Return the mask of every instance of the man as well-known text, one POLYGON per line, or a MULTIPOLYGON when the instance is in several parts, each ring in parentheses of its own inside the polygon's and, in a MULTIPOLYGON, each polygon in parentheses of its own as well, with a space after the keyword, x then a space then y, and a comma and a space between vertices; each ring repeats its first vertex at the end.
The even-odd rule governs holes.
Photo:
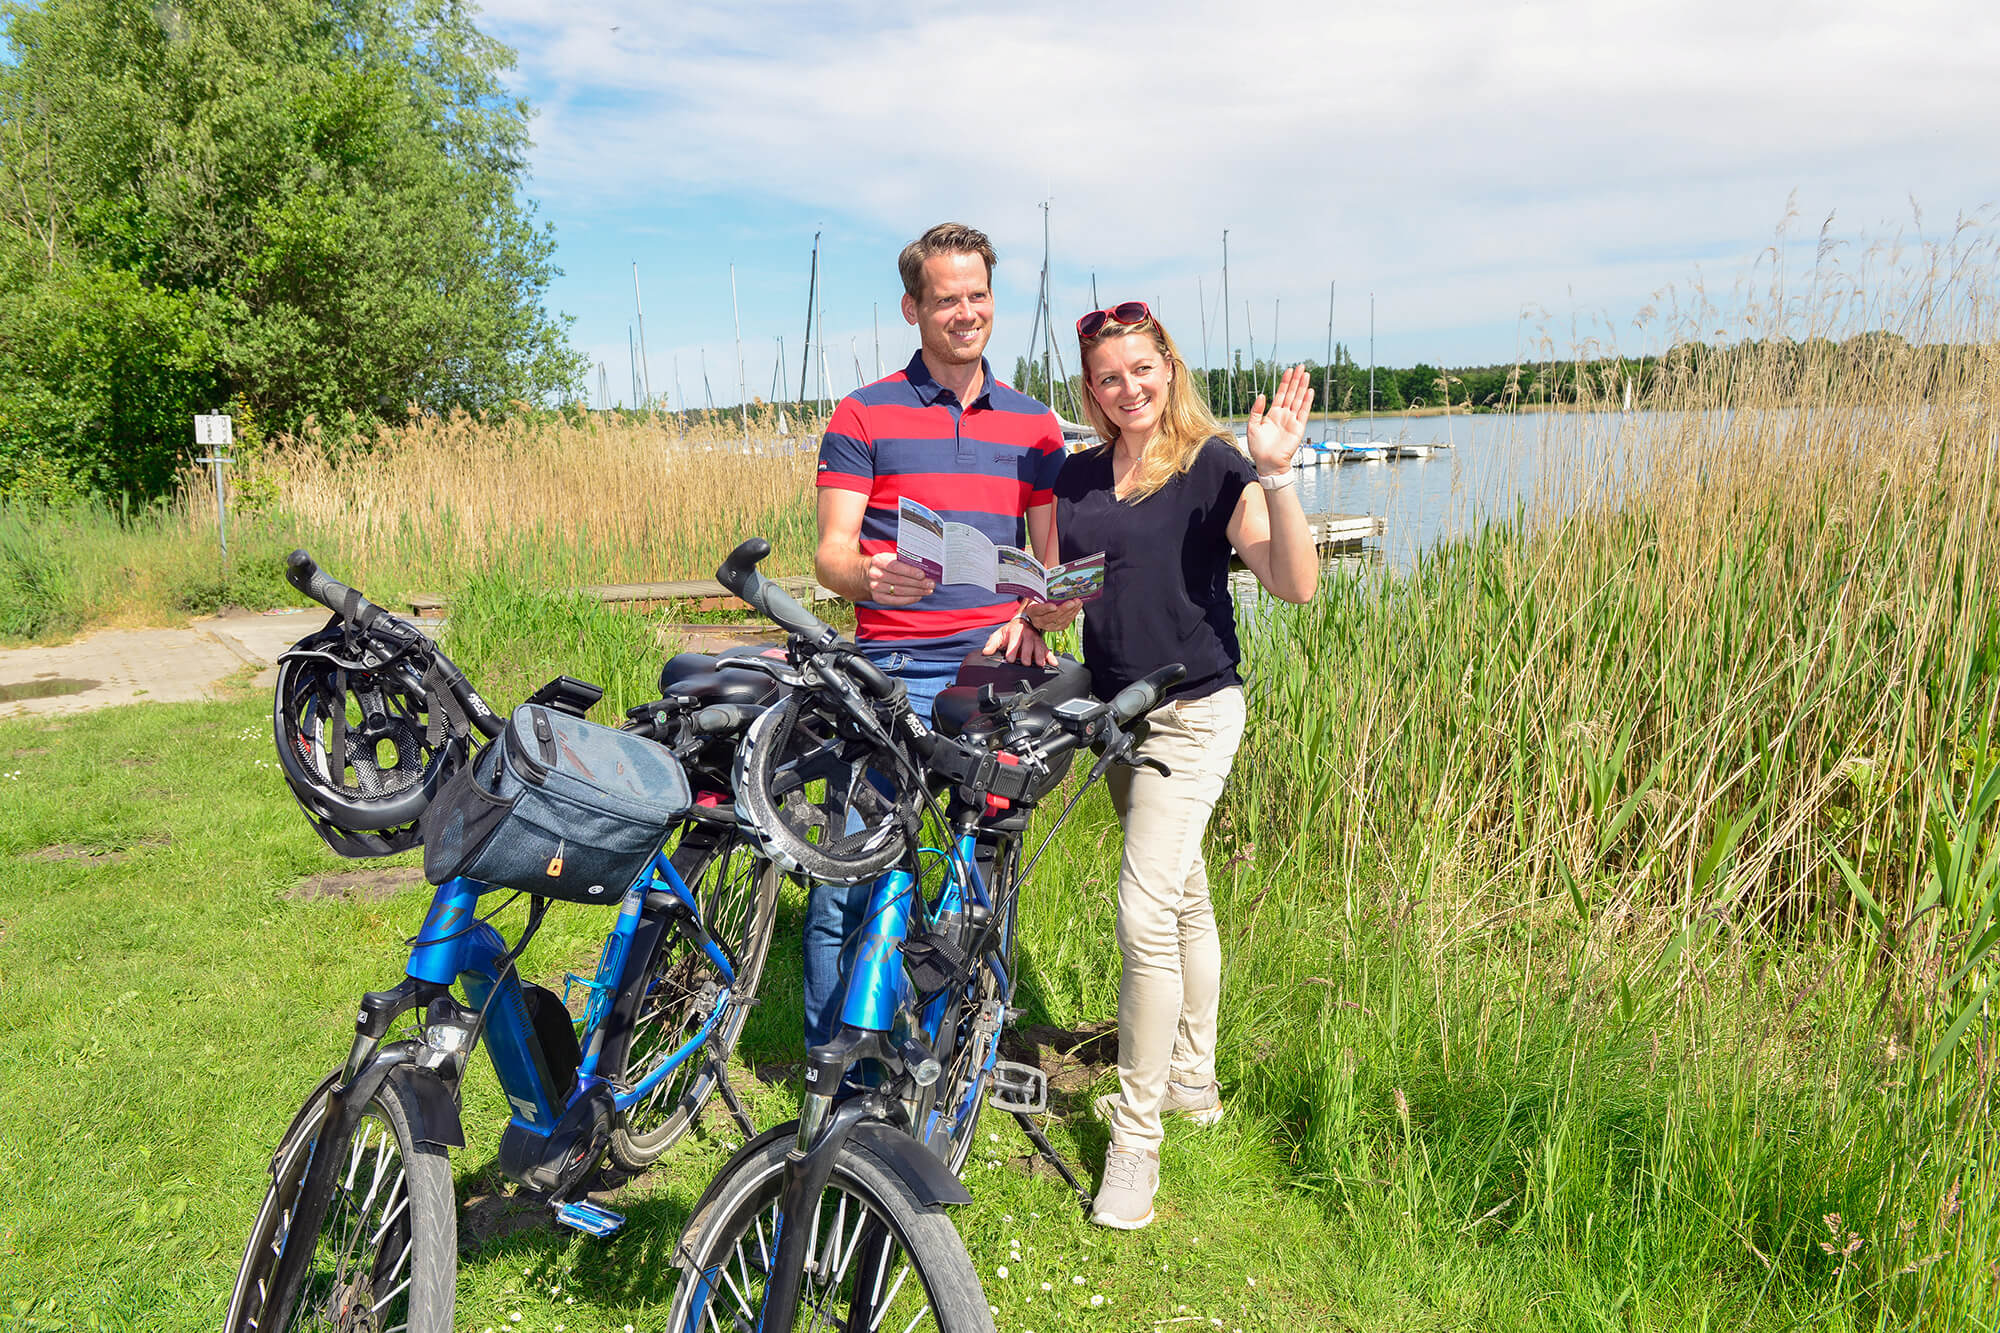
MULTIPOLYGON (((994 249, 985 234, 960 224, 944 222, 907 245, 899 258, 903 318, 920 332, 920 349, 903 370, 853 393, 840 402, 822 439, 818 465, 818 580, 856 605, 856 641, 873 661, 903 682, 911 704, 924 718, 967 654, 983 649, 1044 666, 1054 660, 1017 601, 972 585, 935 586, 921 569, 896 559, 897 502, 906 495, 953 521, 972 525, 997 544, 1030 547, 1039 560, 1054 563, 1052 485, 1063 460, 1060 428, 1047 407, 995 380, 983 354, 992 329, 994 249)), ((805 929, 805 1014, 808 1045, 827 1041, 838 1014, 841 948, 865 910, 871 885, 815 885, 810 889, 805 929)))

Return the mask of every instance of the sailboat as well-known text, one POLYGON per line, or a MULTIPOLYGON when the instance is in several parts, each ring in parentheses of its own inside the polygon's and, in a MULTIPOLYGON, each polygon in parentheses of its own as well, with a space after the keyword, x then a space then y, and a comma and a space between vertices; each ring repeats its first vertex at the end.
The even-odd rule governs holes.
POLYGON ((1371 293, 1370 305, 1368 430, 1366 439, 1359 442, 1343 442, 1334 453, 1339 462, 1381 462, 1395 455, 1396 445, 1374 438, 1375 365, 1374 358, 1374 329, 1375 323, 1374 298, 1371 293))

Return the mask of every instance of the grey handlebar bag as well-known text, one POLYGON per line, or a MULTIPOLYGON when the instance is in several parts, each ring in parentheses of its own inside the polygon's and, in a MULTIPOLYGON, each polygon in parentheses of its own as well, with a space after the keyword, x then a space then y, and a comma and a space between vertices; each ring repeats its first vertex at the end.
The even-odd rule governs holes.
POLYGON ((436 885, 458 876, 571 902, 614 904, 647 868, 672 827, 692 805, 690 786, 676 757, 655 742, 540 705, 524 704, 514 710, 501 737, 486 746, 449 781, 422 816, 425 877, 436 885))

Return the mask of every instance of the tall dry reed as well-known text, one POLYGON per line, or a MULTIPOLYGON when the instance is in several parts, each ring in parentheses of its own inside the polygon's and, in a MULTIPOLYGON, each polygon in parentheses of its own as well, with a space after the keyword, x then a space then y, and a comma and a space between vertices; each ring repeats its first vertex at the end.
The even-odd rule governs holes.
MULTIPOLYGON (((777 437, 770 421, 753 419, 749 444, 734 420, 686 428, 667 417, 537 415, 488 421, 458 413, 382 430, 361 444, 334 444, 316 430, 245 451, 235 480, 239 509, 283 516, 328 551, 345 578, 375 587, 449 592, 474 575, 500 569, 563 585, 707 577, 735 542, 755 533, 772 539, 780 572, 805 572, 811 565, 813 454, 795 436, 777 437)), ((213 500, 202 479, 190 477, 180 501, 191 525, 213 525, 213 500)))

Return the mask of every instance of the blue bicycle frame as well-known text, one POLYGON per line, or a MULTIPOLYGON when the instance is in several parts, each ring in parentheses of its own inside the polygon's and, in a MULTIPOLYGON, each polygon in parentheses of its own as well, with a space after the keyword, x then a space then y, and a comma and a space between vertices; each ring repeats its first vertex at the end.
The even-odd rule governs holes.
MULTIPOLYGON (((495 1073, 512 1108, 512 1124, 543 1137, 552 1132, 566 1107, 604 1086, 621 1112, 644 1100, 658 1083, 701 1049, 727 1011, 731 997, 725 985, 701 1027, 665 1061, 636 1084, 622 1091, 597 1074, 609 1004, 604 1001, 623 985, 649 894, 662 892, 697 921, 700 915, 690 889, 664 853, 656 853, 648 871, 627 891, 603 950, 586 1014, 575 1090, 563 1098, 568 1072, 551 1070, 514 968, 499 966, 509 947, 494 926, 474 920, 477 900, 491 888, 479 882, 458 877, 438 886, 405 968, 410 977, 446 986, 459 982, 472 1009, 485 1011, 484 1039, 495 1073)), ((700 946, 729 986, 735 982, 734 968, 724 951, 703 932, 700 946)))

